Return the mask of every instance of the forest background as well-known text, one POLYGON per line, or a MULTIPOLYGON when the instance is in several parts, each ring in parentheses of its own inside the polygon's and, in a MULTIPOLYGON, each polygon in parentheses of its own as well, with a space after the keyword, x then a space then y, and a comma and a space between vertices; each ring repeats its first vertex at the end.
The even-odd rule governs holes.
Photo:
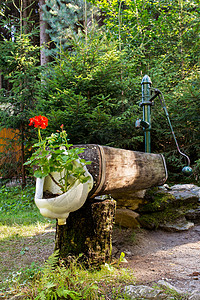
MULTIPOLYGON (((194 172, 190 180, 199 181, 200 165, 200 117, 199 94, 200 80, 198 63, 199 59, 199 5, 197 0, 153 0, 149 1, 141 0, 77 0, 73 1, 63 0, 5 0, 0 3, 0 98, 1 105, 0 118, 1 129, 6 128, 14 129, 15 137, 7 141, 7 150, 1 153, 1 167, 0 172, 3 178, 21 177, 23 186, 30 171, 23 164, 31 154, 31 147, 37 138, 36 132, 28 126, 30 118, 36 115, 45 115, 49 120, 49 125, 42 133, 47 136, 59 129, 63 123, 71 143, 76 144, 91 143, 123 148, 138 151, 144 151, 144 136, 142 128, 136 130, 135 123, 138 117, 142 119, 142 108, 138 106, 141 101, 141 80, 146 73, 152 79, 152 85, 163 93, 176 136, 182 151, 190 157, 194 172), (13 146, 13 141, 18 143, 18 147, 13 146)), ((165 116, 158 98, 156 98, 152 111, 152 152, 164 154, 171 180, 181 181, 183 175, 179 172, 186 162, 179 156, 165 116)))

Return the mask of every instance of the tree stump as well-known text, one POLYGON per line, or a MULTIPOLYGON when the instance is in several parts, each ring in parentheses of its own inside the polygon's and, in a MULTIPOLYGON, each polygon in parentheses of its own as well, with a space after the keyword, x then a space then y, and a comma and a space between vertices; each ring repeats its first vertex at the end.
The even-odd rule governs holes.
POLYGON ((87 199, 84 205, 79 210, 70 213, 65 225, 56 225, 56 237, 55 250, 59 250, 60 258, 67 262, 70 261, 71 257, 76 257, 87 266, 99 266, 107 262, 111 262, 112 256, 112 235, 114 219, 116 207, 116 202, 112 199, 107 199, 103 201, 95 201, 95 199, 87 199))

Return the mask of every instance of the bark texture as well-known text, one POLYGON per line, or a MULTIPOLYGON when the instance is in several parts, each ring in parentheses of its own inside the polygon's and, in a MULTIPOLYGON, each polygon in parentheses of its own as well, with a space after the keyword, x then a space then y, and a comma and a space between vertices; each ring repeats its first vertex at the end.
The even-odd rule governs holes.
POLYGON ((88 144, 83 145, 76 145, 76 146, 85 148, 83 153, 79 156, 92 163, 86 167, 94 179, 94 185, 89 195, 90 197, 94 197, 98 195, 105 195, 110 194, 116 200, 119 198, 128 198, 131 193, 152 187, 161 185, 167 180, 167 171, 164 157, 159 154, 147 153, 104 146, 88 144))
POLYGON ((40 10, 39 9, 40 19, 40 46, 42 47, 40 53, 40 62, 41 66, 45 65, 46 64, 49 62, 49 56, 46 56, 45 53, 45 49, 47 46, 48 41, 49 43, 49 36, 46 32, 47 28, 48 30, 48 26, 47 22, 43 21, 43 12, 42 7, 45 3, 45 0, 39 0, 39 4, 40 10))
POLYGON ((88 199, 87 200, 83 207, 76 211, 71 213, 70 214, 65 225, 59 226, 57 223, 56 234, 56 240, 55 249, 60 251, 60 257, 66 261, 70 261, 71 257, 76 257, 85 262, 87 266, 93 265, 98 266, 106 262, 110 262, 112 258, 112 237, 113 225, 116 207, 116 203, 113 199, 109 199, 102 201, 94 202, 94 200, 88 199))

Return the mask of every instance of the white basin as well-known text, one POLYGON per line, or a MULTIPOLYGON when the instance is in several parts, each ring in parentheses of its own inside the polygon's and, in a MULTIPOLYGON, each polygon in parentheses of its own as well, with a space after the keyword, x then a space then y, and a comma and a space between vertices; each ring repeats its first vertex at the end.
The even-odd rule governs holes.
MULTIPOLYGON (((39 209, 41 214, 45 217, 58 219, 58 225, 62 225, 66 224, 66 219, 69 215, 69 213, 77 210, 82 207, 86 200, 89 192, 93 186, 93 178, 88 171, 86 167, 84 167, 85 175, 90 177, 86 183, 81 183, 78 179, 74 184, 66 193, 62 193, 58 185, 55 184, 49 176, 42 178, 36 178, 36 184, 35 201, 36 205, 39 209), (54 194, 59 194, 58 196, 50 198, 43 198, 43 192, 48 191, 54 194)), ((53 177, 57 180, 61 177, 60 173, 53 173, 53 177)))

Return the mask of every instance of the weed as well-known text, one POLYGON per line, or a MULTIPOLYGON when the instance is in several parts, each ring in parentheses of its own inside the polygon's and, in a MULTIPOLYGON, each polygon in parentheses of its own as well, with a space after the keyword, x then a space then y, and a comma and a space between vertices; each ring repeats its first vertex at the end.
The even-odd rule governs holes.
POLYGON ((28 185, 23 191, 20 186, 16 186, 12 187, 2 186, 0 189, 0 225, 11 226, 14 224, 22 225, 28 225, 40 222, 44 223, 48 222, 51 223, 55 223, 55 221, 49 220, 43 217, 39 212, 39 211, 34 203, 34 199, 35 187, 32 185, 28 185))
POLYGON ((9 211, 16 212, 20 209, 21 210, 29 209, 33 207, 34 201, 34 193, 35 187, 31 185, 29 185, 24 189, 22 190, 20 186, 16 186, 12 187, 2 186, 0 189, 0 210, 3 212, 7 212, 9 211))
POLYGON ((156 284, 152 287, 155 289, 157 289, 162 290, 163 294, 165 294, 167 299, 169 297, 170 299, 179 300, 184 300, 188 298, 186 294, 181 294, 179 293, 174 289, 167 286, 165 286, 161 287, 156 284))
POLYGON ((58 253, 55 253, 44 263, 51 245, 53 252, 54 241, 55 221, 51 221, 42 217, 34 204, 28 205, 33 202, 32 191, 32 186, 25 193, 18 187, 9 188, 4 186, 0 190, 0 249, 2 254, 0 258, 0 262, 2 274, 0 274, 1 288, 1 295, 6 299, 10 299, 14 295, 21 295, 24 299, 31 300, 36 299, 40 300, 45 299, 75 299, 100 300, 113 299, 125 299, 122 291, 125 284, 132 283, 134 279, 131 271, 110 264, 106 264, 99 270, 86 270, 75 260, 66 268, 63 262, 58 260, 58 253), (36 252, 37 258, 33 257, 36 252), (18 204, 18 209, 14 206, 18 204), (6 207, 4 205, 7 200, 6 207), (21 196, 26 195, 26 197, 21 196))
POLYGON ((119 270, 113 266, 105 264, 100 270, 87 270, 75 260, 70 263, 67 268, 62 261, 59 261, 59 255, 57 251, 52 255, 51 255, 33 281, 22 290, 22 294, 26 295, 27 299, 35 299, 39 300, 46 299, 72 299, 76 300, 80 299, 93 300, 100 299, 98 300, 108 299, 108 294, 110 299, 122 299, 122 291, 125 283, 129 283, 133 281, 132 273, 126 269, 119 270))

